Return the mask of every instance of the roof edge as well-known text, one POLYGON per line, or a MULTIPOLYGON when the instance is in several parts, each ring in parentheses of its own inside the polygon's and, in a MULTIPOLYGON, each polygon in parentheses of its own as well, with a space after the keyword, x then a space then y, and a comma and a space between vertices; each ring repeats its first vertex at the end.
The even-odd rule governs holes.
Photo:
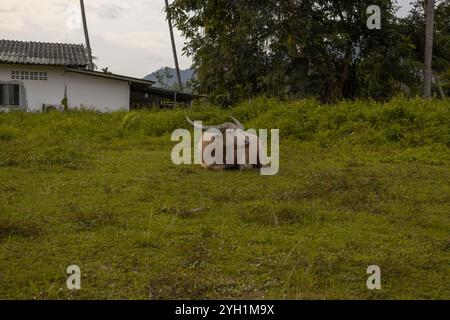
POLYGON ((1 38, 0 41, 5 41, 23 43, 29 43, 40 44, 59 45, 64 45, 77 46, 81 46, 85 48, 85 45, 82 43, 70 43, 54 42, 36 41, 32 41, 14 40, 1 38))
POLYGON ((156 83, 156 82, 150 80, 146 80, 132 77, 111 73, 107 73, 103 72, 81 69, 71 67, 67 67, 64 69, 68 72, 83 74, 100 77, 118 80, 149 85, 152 85, 156 83))

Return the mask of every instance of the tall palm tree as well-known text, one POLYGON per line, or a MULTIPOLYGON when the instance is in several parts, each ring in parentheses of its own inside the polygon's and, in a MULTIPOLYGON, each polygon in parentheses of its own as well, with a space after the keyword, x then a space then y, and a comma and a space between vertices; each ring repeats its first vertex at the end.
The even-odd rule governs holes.
POLYGON ((84 0, 80 0, 81 11, 83 23, 84 32, 85 36, 86 44, 88 55, 88 68, 89 70, 93 70, 94 68, 94 66, 92 54, 89 37, 86 15, 85 11, 84 0))
POLYGON ((431 90, 433 74, 432 69, 433 45, 433 36, 434 20, 435 0, 426 0, 425 9, 426 16, 425 47, 424 75, 423 96, 425 98, 431 97, 431 90))
POLYGON ((182 91, 182 84, 180 70, 178 60, 176 47, 174 38, 173 27, 170 14, 168 0, 165 0, 166 10, 167 14, 167 18, 169 26, 170 36, 171 38, 172 48, 175 64, 177 76, 177 78, 179 86, 179 90, 182 91))

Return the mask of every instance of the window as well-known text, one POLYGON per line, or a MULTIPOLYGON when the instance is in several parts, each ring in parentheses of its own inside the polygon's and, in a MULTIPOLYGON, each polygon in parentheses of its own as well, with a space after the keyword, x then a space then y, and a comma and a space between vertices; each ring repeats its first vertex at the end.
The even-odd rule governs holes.
POLYGON ((14 80, 20 80, 20 72, 18 71, 11 71, 11 79, 14 80))
POLYGON ((0 105, 9 106, 20 106, 20 85, 18 84, 0 84, 0 105))
POLYGON ((29 78, 29 72, 27 71, 21 71, 21 72, 20 76, 21 80, 28 80, 29 78))
POLYGON ((37 72, 30 72, 30 80, 39 80, 39 73, 37 72))
POLYGON ((39 72, 39 80, 48 80, 48 77, 47 72, 39 72))
POLYGON ((8 91, 9 105, 14 106, 19 106, 20 104, 20 86, 15 84, 11 84, 9 85, 8 86, 8 91))
POLYGON ((11 80, 33 80, 37 81, 38 80, 44 81, 48 80, 48 73, 46 72, 42 72, 24 71, 11 71, 11 80))

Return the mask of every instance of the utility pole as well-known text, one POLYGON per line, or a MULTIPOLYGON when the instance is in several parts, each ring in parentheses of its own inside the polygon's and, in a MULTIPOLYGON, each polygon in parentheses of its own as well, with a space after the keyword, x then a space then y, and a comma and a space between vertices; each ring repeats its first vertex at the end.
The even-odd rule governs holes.
POLYGON ((172 22, 169 9, 169 5, 168 0, 165 0, 166 10, 167 14, 167 18, 169 26, 172 48, 175 64, 176 71, 177 75, 177 78, 179 86, 179 90, 181 91, 183 90, 182 85, 180 70, 178 60, 177 53, 174 36, 172 22))
POLYGON ((89 70, 93 70, 93 61, 91 48, 90 44, 88 28, 87 23, 86 15, 85 11, 84 0, 80 0, 81 11, 83 23, 84 33, 85 34, 86 46, 88 53, 88 68, 89 70))
POLYGON ((425 9, 426 19, 425 42, 425 50, 424 73, 423 96, 425 98, 431 98, 431 90, 433 74, 432 68, 433 48, 433 40, 434 18, 434 10, 435 0, 426 0, 425 9))

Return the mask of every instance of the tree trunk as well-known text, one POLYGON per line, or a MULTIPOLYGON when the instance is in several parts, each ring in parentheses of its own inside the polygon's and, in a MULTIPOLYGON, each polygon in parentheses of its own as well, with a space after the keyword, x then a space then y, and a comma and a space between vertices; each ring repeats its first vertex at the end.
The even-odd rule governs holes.
POLYGON ((431 96, 432 77, 433 77, 432 67, 433 47, 433 38, 434 16, 434 10, 435 0, 426 0, 425 9, 426 7, 426 14, 425 49, 424 74, 423 97, 426 98, 430 98, 431 96))
POLYGON ((341 74, 340 75, 337 92, 337 97, 338 101, 342 100, 344 97, 344 88, 349 76, 352 62, 352 49, 351 45, 346 49, 343 63, 344 63, 341 74))
POLYGON ((90 44, 88 28, 87 23, 86 15, 85 11, 84 0, 80 0, 81 11, 83 23, 84 33, 85 35, 86 45, 88 56, 88 68, 89 70, 93 70, 93 61, 91 48, 90 44))
POLYGON ((170 36, 171 38, 172 48, 175 64, 176 71, 178 83, 179 85, 179 90, 182 91, 182 84, 180 71, 177 54, 174 36, 172 22, 169 10, 169 7, 168 0, 165 0, 167 14, 167 18, 169 26, 170 36))
POLYGON ((442 99, 445 100, 446 98, 445 94, 439 80, 438 75, 435 71, 434 73, 434 78, 438 89, 442 99))

